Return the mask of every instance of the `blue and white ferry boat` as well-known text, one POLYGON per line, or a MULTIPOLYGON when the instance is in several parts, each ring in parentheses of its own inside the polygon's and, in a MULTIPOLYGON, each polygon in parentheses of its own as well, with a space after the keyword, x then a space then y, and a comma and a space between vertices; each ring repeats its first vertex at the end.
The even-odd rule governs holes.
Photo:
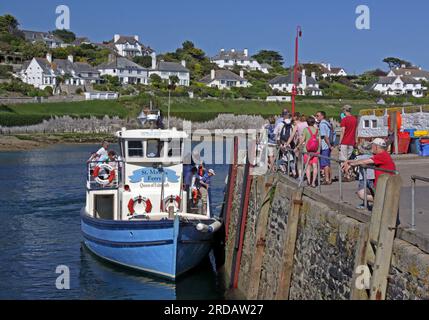
POLYGON ((88 176, 86 189, 86 204, 81 213, 81 227, 86 247, 96 255, 111 262, 173 280, 199 264, 210 251, 214 234, 221 226, 221 222, 211 215, 209 202, 207 205, 207 212, 200 213, 188 211, 190 194, 183 186, 183 162, 184 140, 188 138, 185 132, 174 129, 146 129, 128 130, 124 128, 117 133, 120 149, 120 161, 88 163, 88 176))

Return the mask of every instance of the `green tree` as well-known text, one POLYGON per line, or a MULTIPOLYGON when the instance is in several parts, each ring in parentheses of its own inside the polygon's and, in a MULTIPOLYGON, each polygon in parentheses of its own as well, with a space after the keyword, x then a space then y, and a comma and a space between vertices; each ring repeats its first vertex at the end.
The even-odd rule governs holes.
POLYGON ((180 80, 179 79, 177 75, 173 75, 169 77, 169 81, 171 86, 174 87, 175 87, 177 83, 179 83, 180 80))
POLYGON ((162 79, 159 75, 155 74, 152 74, 150 77, 150 83, 153 87, 158 88, 160 88, 162 83, 162 79))
POLYGON ((150 68, 152 64, 152 58, 153 57, 145 55, 147 56, 137 56, 133 58, 133 62, 134 62, 140 65, 145 68, 150 68))
POLYGON ((282 56, 279 52, 271 50, 261 50, 256 54, 251 57, 255 59, 260 63, 267 63, 273 66, 279 65, 283 65, 284 61, 284 60, 282 56))
POLYGON ((72 32, 68 30, 64 29, 57 29, 52 32, 55 36, 56 36, 62 40, 66 43, 70 43, 74 41, 76 39, 76 35, 72 32))
POLYGON ((390 70, 401 67, 403 65, 405 65, 407 67, 411 67, 412 65, 409 61, 403 60, 399 58, 393 57, 388 57, 382 60, 384 61, 387 65, 388 64, 390 70))
POLYGON ((6 15, 0 16, 0 32, 3 33, 7 33, 14 34, 18 29, 19 23, 17 19, 13 16, 9 14, 4 14, 6 15))

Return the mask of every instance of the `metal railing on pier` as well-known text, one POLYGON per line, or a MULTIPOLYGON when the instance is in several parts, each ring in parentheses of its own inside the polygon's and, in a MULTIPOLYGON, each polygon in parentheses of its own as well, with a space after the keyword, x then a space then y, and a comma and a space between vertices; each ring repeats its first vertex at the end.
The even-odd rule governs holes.
MULTIPOLYGON (((300 188, 303 185, 306 173, 310 160, 315 157, 318 159, 317 166, 317 172, 318 190, 320 194, 322 190, 320 160, 325 159, 338 163, 339 200, 339 202, 343 202, 343 180, 342 176, 343 172, 343 167, 342 165, 345 161, 330 157, 325 156, 318 153, 300 151, 298 152, 294 149, 284 146, 279 146, 274 159, 274 165, 277 169, 280 163, 285 162, 287 167, 286 170, 288 176, 290 176, 291 168, 299 172, 298 179, 299 183, 298 184, 300 188), (281 160, 279 160, 281 153, 287 155, 281 160), (308 158, 306 162, 304 160, 304 155, 308 155, 308 158)), ((364 208, 368 209, 368 186, 367 171, 369 170, 380 171, 388 174, 392 174, 396 175, 400 173, 396 170, 389 170, 376 167, 376 166, 361 165, 357 167, 360 168, 363 177, 364 191, 364 208)))
POLYGON ((415 216, 415 193, 416 181, 419 181, 429 183, 429 178, 414 175, 412 176, 411 177, 412 184, 411 189, 411 229, 414 230, 416 229, 415 216))

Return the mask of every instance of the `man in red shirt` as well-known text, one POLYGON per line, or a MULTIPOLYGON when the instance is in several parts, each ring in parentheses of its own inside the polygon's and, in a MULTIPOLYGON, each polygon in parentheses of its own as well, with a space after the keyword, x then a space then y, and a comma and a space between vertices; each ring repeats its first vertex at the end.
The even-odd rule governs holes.
MULTIPOLYGON (((368 159, 347 161, 344 164, 346 170, 351 166, 368 165, 375 165, 377 168, 389 170, 396 171, 396 167, 390 155, 386 150, 387 149, 387 145, 385 140, 380 138, 375 138, 372 143, 372 149, 373 157, 368 159)), ((375 169, 375 178, 374 185, 376 188, 378 179, 381 175, 387 172, 380 171, 375 169)), ((392 174, 394 173, 386 173, 388 174, 392 174)))
MULTIPOLYGON (((346 116, 341 120, 341 130, 340 141, 339 160, 342 161, 347 161, 350 157, 356 144, 356 132, 358 123, 356 118, 351 114, 352 108, 350 105, 345 105, 342 109, 346 116)), ((348 171, 344 170, 345 177, 343 181, 352 181, 348 171)))

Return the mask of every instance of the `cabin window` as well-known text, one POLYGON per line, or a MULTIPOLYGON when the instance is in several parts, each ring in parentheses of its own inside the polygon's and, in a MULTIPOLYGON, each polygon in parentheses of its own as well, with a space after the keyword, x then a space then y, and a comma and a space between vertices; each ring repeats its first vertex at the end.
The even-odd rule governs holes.
POLYGON ((128 156, 131 157, 143 157, 143 145, 142 141, 128 141, 128 156))
POLYGON ((151 140, 147 140, 146 155, 147 158, 158 158, 160 157, 161 145, 160 140, 156 139, 149 139, 151 140))
POLYGON ((180 157, 181 155, 182 146, 183 140, 181 139, 169 139, 168 142, 168 157, 180 157))

